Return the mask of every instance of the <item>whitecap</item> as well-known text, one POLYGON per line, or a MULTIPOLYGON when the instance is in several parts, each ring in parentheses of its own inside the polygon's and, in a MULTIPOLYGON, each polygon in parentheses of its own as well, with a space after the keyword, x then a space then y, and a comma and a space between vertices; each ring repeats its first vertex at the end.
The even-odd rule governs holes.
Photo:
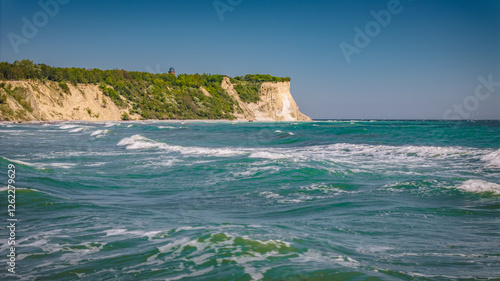
POLYGON ((282 198, 282 196, 278 194, 268 191, 263 191, 265 192, 260 192, 259 195, 264 197, 267 198, 282 198))
POLYGON ((106 236, 112 236, 125 235, 139 237, 148 237, 148 240, 150 240, 154 237, 161 233, 161 231, 148 231, 132 230, 130 231, 126 229, 120 229, 122 228, 117 229, 113 228, 114 229, 105 230, 106 236))
POLYGON ((9 159, 10 158, 2 157, 5 159, 10 162, 16 163, 19 164, 28 166, 33 167, 34 165, 34 164, 19 160, 9 159))
POLYGON ((283 154, 274 153, 265 151, 257 151, 259 152, 254 152, 249 155, 249 158, 259 158, 274 159, 272 160, 279 159, 287 158, 291 157, 291 156, 283 154))
MULTIPOLYGON (((15 189, 10 189, 13 190, 25 190, 36 191, 38 192, 39 190, 33 188, 29 188, 15 187, 15 189)), ((0 187, 0 192, 6 191, 9 190, 8 186, 3 186, 5 187, 0 187)))
POLYGON ((49 164, 45 164, 41 166, 51 166, 57 168, 69 169, 77 165, 74 163, 51 163, 49 164))
POLYGON ((157 128, 162 129, 176 129, 176 127, 170 126, 157 126, 157 128))
POLYGON ((63 125, 58 128, 62 129, 70 129, 78 127, 78 125, 63 125))
POLYGON ((414 155, 422 157, 441 157, 452 156, 454 157, 470 153, 474 153, 473 149, 458 147, 449 147, 427 146, 415 146, 411 145, 403 146, 374 145, 341 143, 325 146, 328 150, 349 152, 350 154, 373 155, 414 155))
POLYGON ((126 146, 126 149, 137 149, 156 148, 166 148, 169 146, 166 144, 157 142, 142 136, 143 135, 133 135, 133 136, 120 140, 117 145, 120 146, 126 146))
POLYGON ((83 127, 80 127, 73 129, 68 132, 72 133, 79 132, 84 130, 84 128, 83 127))
POLYGON ((106 162, 94 162, 96 163, 92 163, 84 165, 84 166, 91 167, 95 167, 102 166, 108 163, 106 162))
POLYGON ((481 157, 481 160, 487 162, 487 166, 491 166, 500 167, 500 149, 485 155, 481 157))
POLYGON ((358 268, 361 264, 356 260, 347 256, 327 254, 313 249, 308 249, 307 251, 297 257, 289 259, 293 261, 298 261, 302 263, 304 262, 325 263, 333 263, 348 267, 354 268, 358 268))
POLYGON ((278 203, 285 204, 296 203, 300 203, 304 201, 300 199, 281 199, 277 201, 278 203))
POLYGON ((97 131, 93 131, 91 134, 91 136, 94 136, 101 137, 110 132, 112 131, 108 130, 95 130, 97 131))
POLYGON ((455 188, 466 192, 479 193, 492 193, 496 195, 500 195, 500 184, 488 182, 483 180, 473 179, 472 180, 468 180, 457 186, 455 188))
POLYGON ((128 149, 146 149, 153 148, 171 151, 178 152, 182 154, 193 155, 202 155, 224 157, 228 156, 232 156, 245 153, 244 152, 237 150, 226 148, 220 148, 198 147, 186 147, 174 145, 169 145, 165 143, 160 142, 149 139, 141 135, 133 135, 133 136, 120 140, 117 145, 120 146, 124 146, 128 149))
POLYGON ((127 232, 127 230, 125 229, 112 229, 104 231, 106 234, 106 236, 111 236, 120 235, 127 232))
POLYGON ((114 126, 119 125, 118 123, 108 122, 106 122, 104 127, 110 127, 114 126))

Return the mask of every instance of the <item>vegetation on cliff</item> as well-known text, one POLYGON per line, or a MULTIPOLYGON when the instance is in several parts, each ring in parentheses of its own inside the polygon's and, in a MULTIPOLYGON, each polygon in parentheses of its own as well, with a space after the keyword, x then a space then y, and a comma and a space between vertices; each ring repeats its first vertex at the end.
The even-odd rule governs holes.
MULTIPOLYGON (((52 67, 44 64, 35 64, 29 60, 23 60, 12 63, 0 62, 0 80, 33 80, 58 82, 61 92, 69 93, 68 83, 75 85, 80 83, 100 85, 100 89, 120 108, 131 108, 130 112, 122 117, 126 119, 135 112, 145 119, 234 119, 234 111, 241 111, 238 104, 221 86, 224 75, 194 74, 182 74, 178 75, 163 73, 156 74, 134 71, 52 67)), ((289 81, 290 78, 275 77, 268 75, 255 74, 230 78, 242 101, 249 102, 257 102, 259 98, 259 90, 262 82, 278 82, 289 81)), ((26 110, 32 110, 26 102, 21 89, 11 89, 3 85, 0 92, 0 110, 4 111, 8 110, 3 94, 13 96, 26 110)))

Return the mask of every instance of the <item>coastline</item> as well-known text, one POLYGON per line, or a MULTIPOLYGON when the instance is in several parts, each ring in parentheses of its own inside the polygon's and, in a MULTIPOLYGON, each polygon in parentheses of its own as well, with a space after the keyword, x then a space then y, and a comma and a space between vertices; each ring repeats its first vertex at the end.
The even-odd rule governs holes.
POLYGON ((164 120, 156 119, 146 119, 144 120, 49 120, 41 121, 37 120, 25 121, 0 121, 0 124, 51 124, 74 123, 107 123, 111 122, 128 123, 288 123, 292 122, 294 123, 298 122, 303 123, 314 122, 314 120, 310 121, 299 121, 295 120, 291 121, 283 121, 281 120, 277 121, 273 120, 257 121, 252 121, 244 119, 228 120, 230 119, 168 119, 164 120))

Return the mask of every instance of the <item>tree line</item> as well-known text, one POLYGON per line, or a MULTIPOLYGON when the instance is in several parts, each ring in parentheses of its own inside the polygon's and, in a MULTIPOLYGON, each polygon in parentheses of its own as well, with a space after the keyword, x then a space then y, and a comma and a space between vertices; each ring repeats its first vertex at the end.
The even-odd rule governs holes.
MULTIPOLYGON (((29 60, 23 60, 12 63, 0 62, 0 80, 23 80, 27 79, 58 82, 63 92, 69 92, 65 83, 76 85, 80 83, 99 85, 104 94, 110 97, 117 106, 122 108, 131 107, 130 114, 139 113, 143 119, 234 119, 234 110, 240 110, 233 98, 220 86, 225 75, 195 74, 183 74, 177 75, 165 73, 154 74, 146 72, 119 70, 120 69, 109 70, 74 68, 52 67, 45 64, 36 64, 29 60), (210 93, 210 97, 204 94, 200 87, 204 88, 210 93)), ((266 74, 250 74, 229 79, 236 84, 236 88, 242 100, 250 102, 258 102, 258 90, 261 82, 278 82, 291 81, 288 77, 276 77, 266 74)))

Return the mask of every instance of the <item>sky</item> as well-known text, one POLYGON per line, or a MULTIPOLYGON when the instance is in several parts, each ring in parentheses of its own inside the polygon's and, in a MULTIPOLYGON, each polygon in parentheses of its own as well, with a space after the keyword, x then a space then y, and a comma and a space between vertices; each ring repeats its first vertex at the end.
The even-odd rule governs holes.
POLYGON ((24 59, 59 67, 75 67, 160 72, 166 72, 173 66, 177 73, 225 74, 231 77, 259 73, 291 78, 291 92, 301 111, 312 118, 321 119, 500 119, 500 1, 496 0, 399 0, 369 0, 309 1, 287 0, 270 1, 258 0, 145 0, 141 1, 71 0, 0 0, 0 61, 12 62, 24 59))

